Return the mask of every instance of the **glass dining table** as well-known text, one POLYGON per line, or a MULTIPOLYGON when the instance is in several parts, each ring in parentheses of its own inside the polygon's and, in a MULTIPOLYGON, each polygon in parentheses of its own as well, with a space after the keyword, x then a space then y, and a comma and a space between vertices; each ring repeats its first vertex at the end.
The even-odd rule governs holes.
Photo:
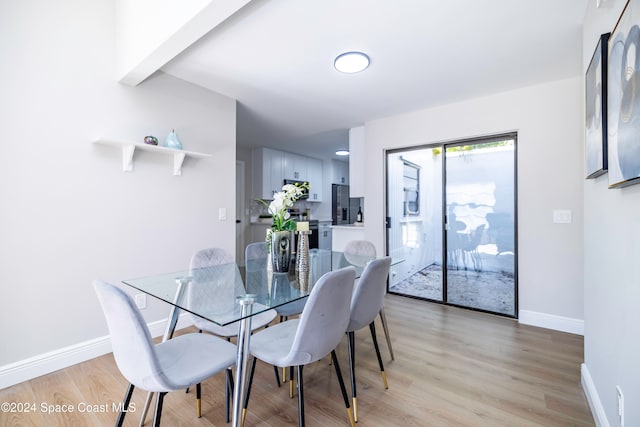
MULTIPOLYGON (((329 271, 349 266, 356 267, 356 277, 360 276, 366 265, 373 258, 313 248, 309 253, 309 273, 308 280, 298 278, 293 263, 288 272, 273 272, 267 269, 267 259, 246 260, 244 279, 239 267, 234 263, 123 280, 123 284, 168 303, 171 308, 163 340, 171 339, 175 329, 180 312, 184 311, 200 317, 222 326, 237 322, 238 326, 236 365, 236 384, 233 395, 233 426, 238 427, 241 419, 242 396, 245 394, 252 316, 306 298, 309 294, 314 284, 321 276, 329 271)), ((142 417, 146 416, 146 407, 142 417)))

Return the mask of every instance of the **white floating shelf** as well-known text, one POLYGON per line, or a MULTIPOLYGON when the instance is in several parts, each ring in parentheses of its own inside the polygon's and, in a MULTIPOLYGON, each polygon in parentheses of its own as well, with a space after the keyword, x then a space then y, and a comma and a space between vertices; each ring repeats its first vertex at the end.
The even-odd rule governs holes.
POLYGON ((176 149, 140 143, 131 142, 113 139, 99 138, 92 142, 98 144, 118 147, 122 149, 122 167, 124 172, 131 172, 133 169, 133 156, 136 149, 147 151, 156 152, 172 155, 174 160, 173 168, 174 166, 173 174, 178 176, 182 174, 182 165, 185 157, 204 158, 211 157, 211 154, 202 153, 176 149))

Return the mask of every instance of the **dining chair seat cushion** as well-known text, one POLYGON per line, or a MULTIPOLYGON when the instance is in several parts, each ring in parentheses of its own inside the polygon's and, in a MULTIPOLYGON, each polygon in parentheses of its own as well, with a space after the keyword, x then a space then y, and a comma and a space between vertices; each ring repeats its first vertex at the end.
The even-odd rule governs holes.
POLYGON ((282 367, 295 366, 309 364, 313 357, 308 353, 300 353, 296 355, 289 355, 299 323, 299 319, 294 319, 279 323, 259 333, 253 335, 250 342, 250 350, 253 355, 259 359, 271 365, 282 367))
POLYGON ((138 386, 146 390, 159 392, 183 389, 201 382, 202 378, 207 378, 233 365, 236 358, 236 346, 224 340, 207 335, 192 333, 188 333, 156 345, 156 351, 160 367, 167 386, 163 389, 152 389, 147 386, 147 379, 143 378, 143 383, 138 386), (202 363, 205 359, 208 363, 202 363))
POLYGON ((275 309, 278 315, 283 316, 290 316, 300 314, 303 310, 306 303, 306 298, 302 298, 304 299, 297 300, 290 303, 285 304, 275 309))
POLYGON ((311 291, 301 315, 298 319, 289 320, 263 330, 253 335, 250 342, 250 352, 259 359, 276 366, 282 367, 306 365, 324 357, 336 348, 345 332, 348 324, 351 299, 355 277, 355 268, 348 267, 327 273, 320 278, 311 291))
MULTIPOLYGON (((239 322, 235 322, 224 326, 221 326, 194 315, 191 320, 194 325, 199 329, 222 337, 233 337, 238 335, 239 326, 239 322)), ((276 310, 271 309, 251 317, 251 329, 254 330, 269 324, 277 315, 276 310)), ((266 306, 258 303, 254 303, 252 308, 254 313, 255 312, 266 309, 266 306)))

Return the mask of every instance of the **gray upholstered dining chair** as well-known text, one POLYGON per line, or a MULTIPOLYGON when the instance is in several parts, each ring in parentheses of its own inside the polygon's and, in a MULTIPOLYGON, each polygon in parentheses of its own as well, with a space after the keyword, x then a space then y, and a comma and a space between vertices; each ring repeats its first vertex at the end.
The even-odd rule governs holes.
POLYGON ((280 323, 253 335, 250 344, 250 353, 254 356, 251 367, 247 392, 244 403, 243 420, 246 414, 256 362, 259 359, 269 364, 282 367, 293 366, 297 367, 298 383, 298 396, 299 426, 305 426, 303 380, 303 367, 331 354, 332 359, 351 425, 354 426, 353 415, 335 351, 349 323, 351 301, 355 278, 355 267, 347 267, 324 274, 313 287, 300 317, 280 323))
POLYGON ((386 289, 386 283, 392 258, 387 257, 370 261, 365 268, 360 278, 356 283, 351 303, 350 320, 347 330, 349 348, 354 420, 358 421, 356 382, 355 373, 355 332, 365 327, 369 326, 385 389, 389 388, 377 340, 375 328, 375 319, 379 312, 379 308, 383 301, 386 289))
MULTIPOLYGON (((250 289, 253 285, 252 281, 258 281, 255 274, 261 274, 262 270, 266 273, 266 263, 268 259, 268 254, 266 242, 256 242, 248 245, 245 250, 246 271, 247 283, 247 288, 250 289)), ((295 301, 274 308, 281 322, 288 319, 289 316, 300 315, 306 303, 306 298, 295 301)), ((286 368, 283 368, 282 375, 282 381, 286 382, 286 368)), ((280 382, 276 367, 276 378, 279 386, 280 382)))
MULTIPOLYGON (((233 257, 223 249, 219 248, 208 248, 197 251, 192 257, 190 263, 190 274, 194 279, 196 286, 191 286, 187 288, 187 298, 197 299, 197 280, 198 274, 197 269, 224 265, 229 265, 230 269, 221 269, 220 272, 223 276, 215 278, 215 283, 212 283, 210 275, 207 274, 206 286, 219 286, 221 293, 226 292, 239 295, 247 292, 246 291, 233 257)), ((191 321, 199 330, 208 332, 222 337, 229 338, 237 336, 239 324, 235 322, 225 326, 221 326, 206 320, 201 317, 191 314, 190 317, 191 321)), ((275 310, 269 310, 251 317, 252 330, 260 328, 268 324, 275 318, 277 314, 275 310)), ((258 304, 254 304, 254 311, 260 308, 258 304)))
MULTIPOLYGON (((375 246, 370 241, 364 240, 352 240, 347 243, 344 250, 344 255, 347 261, 355 265, 360 261, 357 256, 363 256, 371 258, 375 258, 377 256, 375 246), (350 255, 357 255, 351 258, 350 255)), ((392 360, 395 360, 393 349, 392 347, 390 334, 384 308, 384 304, 382 304, 379 309, 379 313, 390 355, 392 360)))
MULTIPOLYGON (((187 288, 186 297, 190 305, 209 304, 208 299, 201 296, 211 294, 211 289, 204 289, 200 286, 216 286, 216 295, 222 299, 233 299, 234 295, 238 295, 246 293, 237 265, 233 257, 222 248, 208 248, 197 251, 190 260, 190 275, 192 279, 191 285, 187 288), (201 272, 197 270, 209 267, 223 267, 216 270, 216 277, 212 277, 211 273, 206 270, 201 272), (206 279, 199 283, 200 272, 206 279)), ((239 321, 227 325, 221 326, 190 313, 189 316, 192 323, 200 332, 204 331, 230 340, 238 335, 239 327, 239 321)), ((251 327, 252 331, 268 325, 277 315, 276 310, 268 310, 251 317, 251 327)), ((229 423, 229 397, 232 393, 233 385, 232 375, 228 375, 226 392, 227 396, 226 419, 229 423)), ((264 307, 259 304, 254 304, 252 309, 256 311, 264 307)))
POLYGON ((114 356, 117 366, 129 384, 116 425, 121 427, 135 387, 157 394, 154 425, 159 427, 164 396, 167 392, 179 390, 196 384, 198 418, 201 414, 200 383, 234 364, 236 356, 236 346, 224 340, 212 336, 193 333, 185 334, 159 344, 154 344, 146 323, 131 298, 125 292, 113 285, 96 279, 93 284, 104 312, 110 333, 114 356))

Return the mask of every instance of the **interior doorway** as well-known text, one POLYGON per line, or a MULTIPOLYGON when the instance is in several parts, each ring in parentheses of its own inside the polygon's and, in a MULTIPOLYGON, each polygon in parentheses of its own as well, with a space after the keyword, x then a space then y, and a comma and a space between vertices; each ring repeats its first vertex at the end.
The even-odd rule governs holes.
POLYGON ((248 224, 247 224, 245 212, 245 161, 236 160, 236 201, 235 205, 236 215, 235 221, 236 225, 236 261, 240 266, 244 266, 245 262, 245 243, 244 234, 248 224))
POLYGON ((492 137, 460 141, 452 143, 427 145, 386 151, 387 207, 387 254, 405 260, 391 268, 388 292, 402 295, 490 312, 517 318, 516 153, 517 134, 507 134, 492 137))

